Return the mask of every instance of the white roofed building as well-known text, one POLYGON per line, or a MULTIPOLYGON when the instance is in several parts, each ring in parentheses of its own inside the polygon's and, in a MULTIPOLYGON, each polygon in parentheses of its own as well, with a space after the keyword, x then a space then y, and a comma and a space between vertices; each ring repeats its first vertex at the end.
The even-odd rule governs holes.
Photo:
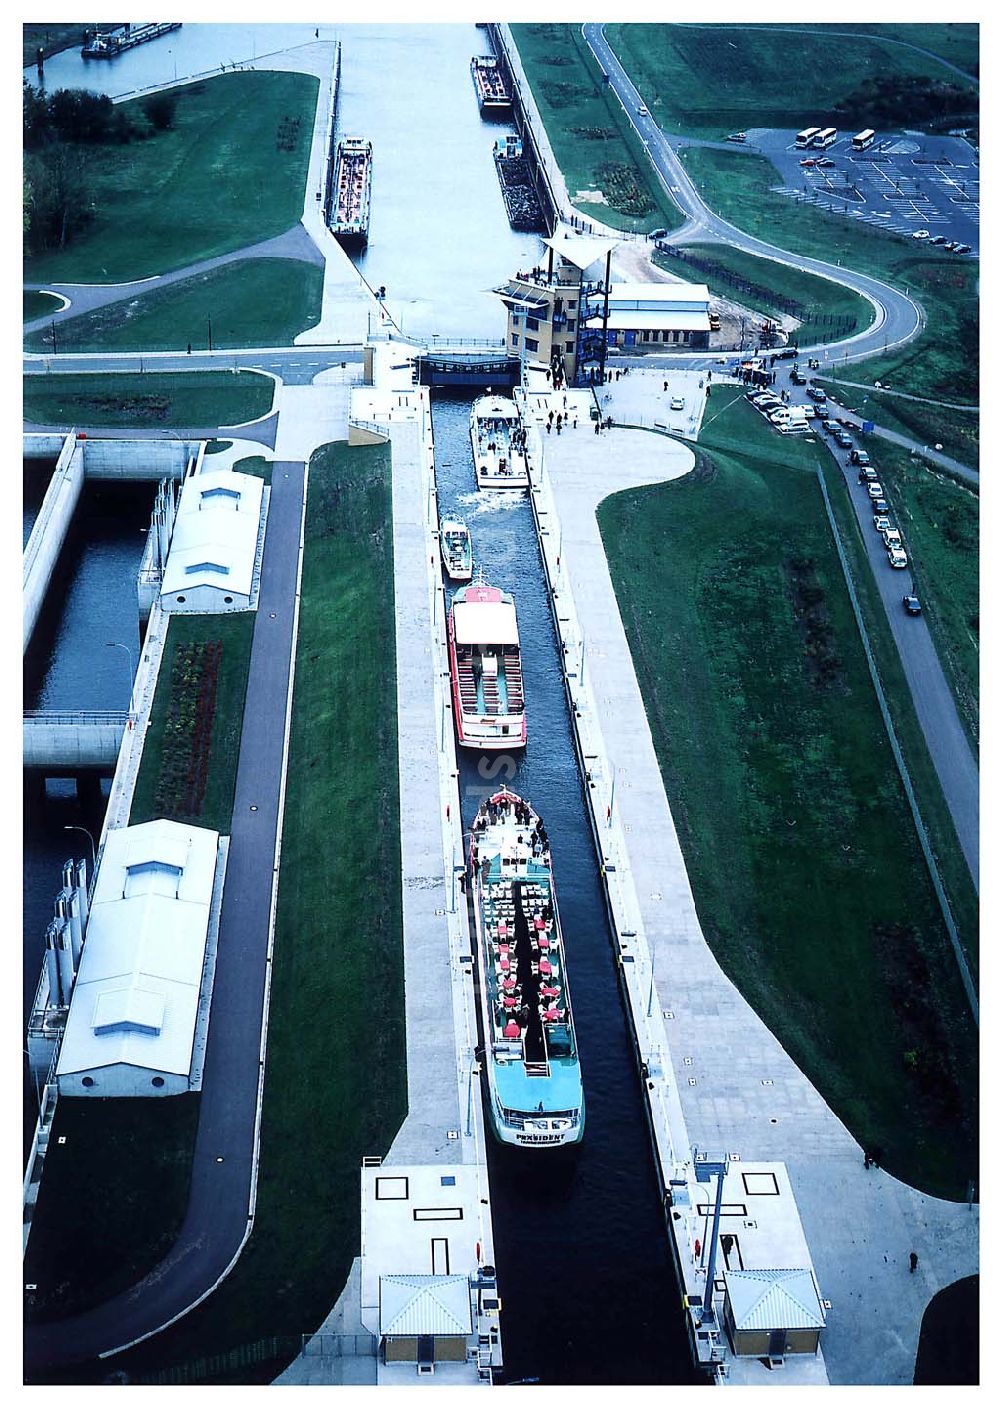
MULTIPOLYGON (((709 291, 705 284, 665 282, 611 283, 608 305, 608 348, 627 349, 682 345, 691 348, 707 348, 710 330, 709 291)), ((586 328, 596 331, 603 329, 603 313, 588 320, 586 328)))
POLYGON ((235 471, 201 471, 188 477, 183 484, 160 592, 161 607, 168 612, 214 612, 250 609, 264 489, 263 479, 235 471))
POLYGON ((219 843, 216 831, 160 820, 108 831, 101 855, 82 952, 57 1065, 59 1094, 92 1097, 165 1096, 191 1090, 192 1073, 219 843))

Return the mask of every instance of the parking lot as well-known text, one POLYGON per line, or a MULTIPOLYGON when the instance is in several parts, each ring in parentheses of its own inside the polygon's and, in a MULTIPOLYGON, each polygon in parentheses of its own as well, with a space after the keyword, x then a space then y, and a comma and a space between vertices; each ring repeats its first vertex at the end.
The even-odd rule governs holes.
POLYGON ((795 134, 785 130, 749 130, 747 145, 769 157, 782 176, 781 192, 873 226, 904 235, 919 230, 970 246, 972 258, 979 255, 979 158, 972 146, 961 137, 920 135, 916 133, 878 134, 872 147, 862 152, 851 151, 852 132, 842 131, 833 145, 825 150, 795 148, 795 134), (801 166, 803 160, 827 161, 830 165, 801 166))

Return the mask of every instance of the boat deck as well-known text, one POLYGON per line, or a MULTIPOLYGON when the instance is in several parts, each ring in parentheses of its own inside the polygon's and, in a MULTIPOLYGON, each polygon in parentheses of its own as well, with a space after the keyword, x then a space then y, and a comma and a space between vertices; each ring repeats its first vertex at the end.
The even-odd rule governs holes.
POLYGON ((368 146, 355 148, 341 145, 339 153, 336 187, 336 197, 332 219, 334 227, 360 233, 367 229, 369 213, 370 169, 371 154, 368 146))
POLYGON ((507 646, 497 657, 484 656, 470 646, 456 645, 456 659, 461 707, 465 715, 492 715, 503 716, 523 713, 525 707, 519 650, 507 646))

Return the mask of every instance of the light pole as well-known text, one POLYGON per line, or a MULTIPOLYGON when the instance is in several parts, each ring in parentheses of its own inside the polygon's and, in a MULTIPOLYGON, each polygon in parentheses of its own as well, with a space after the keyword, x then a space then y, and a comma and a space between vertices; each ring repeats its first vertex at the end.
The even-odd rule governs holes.
POLYGON ((78 831, 84 833, 88 838, 91 851, 91 877, 96 873, 96 850, 93 836, 88 829, 78 825, 72 824, 66 824, 63 830, 72 831, 78 831))
POLYGON ((129 664, 130 683, 128 712, 130 721, 134 718, 134 689, 135 677, 133 653, 131 647, 121 642, 105 642, 108 648, 122 648, 128 656, 129 664))

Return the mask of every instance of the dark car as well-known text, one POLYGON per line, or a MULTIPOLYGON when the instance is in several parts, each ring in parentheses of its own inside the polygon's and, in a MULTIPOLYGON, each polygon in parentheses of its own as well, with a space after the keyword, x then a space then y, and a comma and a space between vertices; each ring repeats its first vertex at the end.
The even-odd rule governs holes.
POLYGON ((878 475, 874 468, 872 466, 860 468, 858 475, 858 484, 866 484, 871 482, 878 481, 878 475))
POLYGON ((863 466, 867 466, 871 461, 870 456, 864 449, 856 449, 852 451, 849 462, 863 466))
POLYGON ((840 430, 842 426, 838 420, 834 419, 823 419, 823 426, 824 430, 830 433, 835 433, 840 430))
POLYGON ((834 433, 834 438, 840 448, 845 449, 849 449, 853 447, 853 442, 849 435, 841 429, 834 433))
POLYGON ((905 612, 910 615, 917 616, 921 614, 922 608, 918 597, 914 594, 903 594, 902 602, 905 612))
POLYGON ((955 245, 954 250, 955 254, 967 254, 972 250, 970 245, 963 243, 959 243, 955 245))
POLYGON ((872 514, 884 514, 890 512, 889 503, 883 498, 872 501, 872 514))
POLYGON ((821 387, 814 384, 809 384, 806 391, 808 396, 815 400, 820 399, 826 400, 825 392, 821 387))
POLYGON ((790 379, 793 384, 797 386, 807 385, 807 381, 806 377, 797 371, 792 371, 790 375, 790 379))
POLYGON ((947 238, 941 235, 930 237, 929 245, 940 246, 945 245, 947 241, 947 238))

